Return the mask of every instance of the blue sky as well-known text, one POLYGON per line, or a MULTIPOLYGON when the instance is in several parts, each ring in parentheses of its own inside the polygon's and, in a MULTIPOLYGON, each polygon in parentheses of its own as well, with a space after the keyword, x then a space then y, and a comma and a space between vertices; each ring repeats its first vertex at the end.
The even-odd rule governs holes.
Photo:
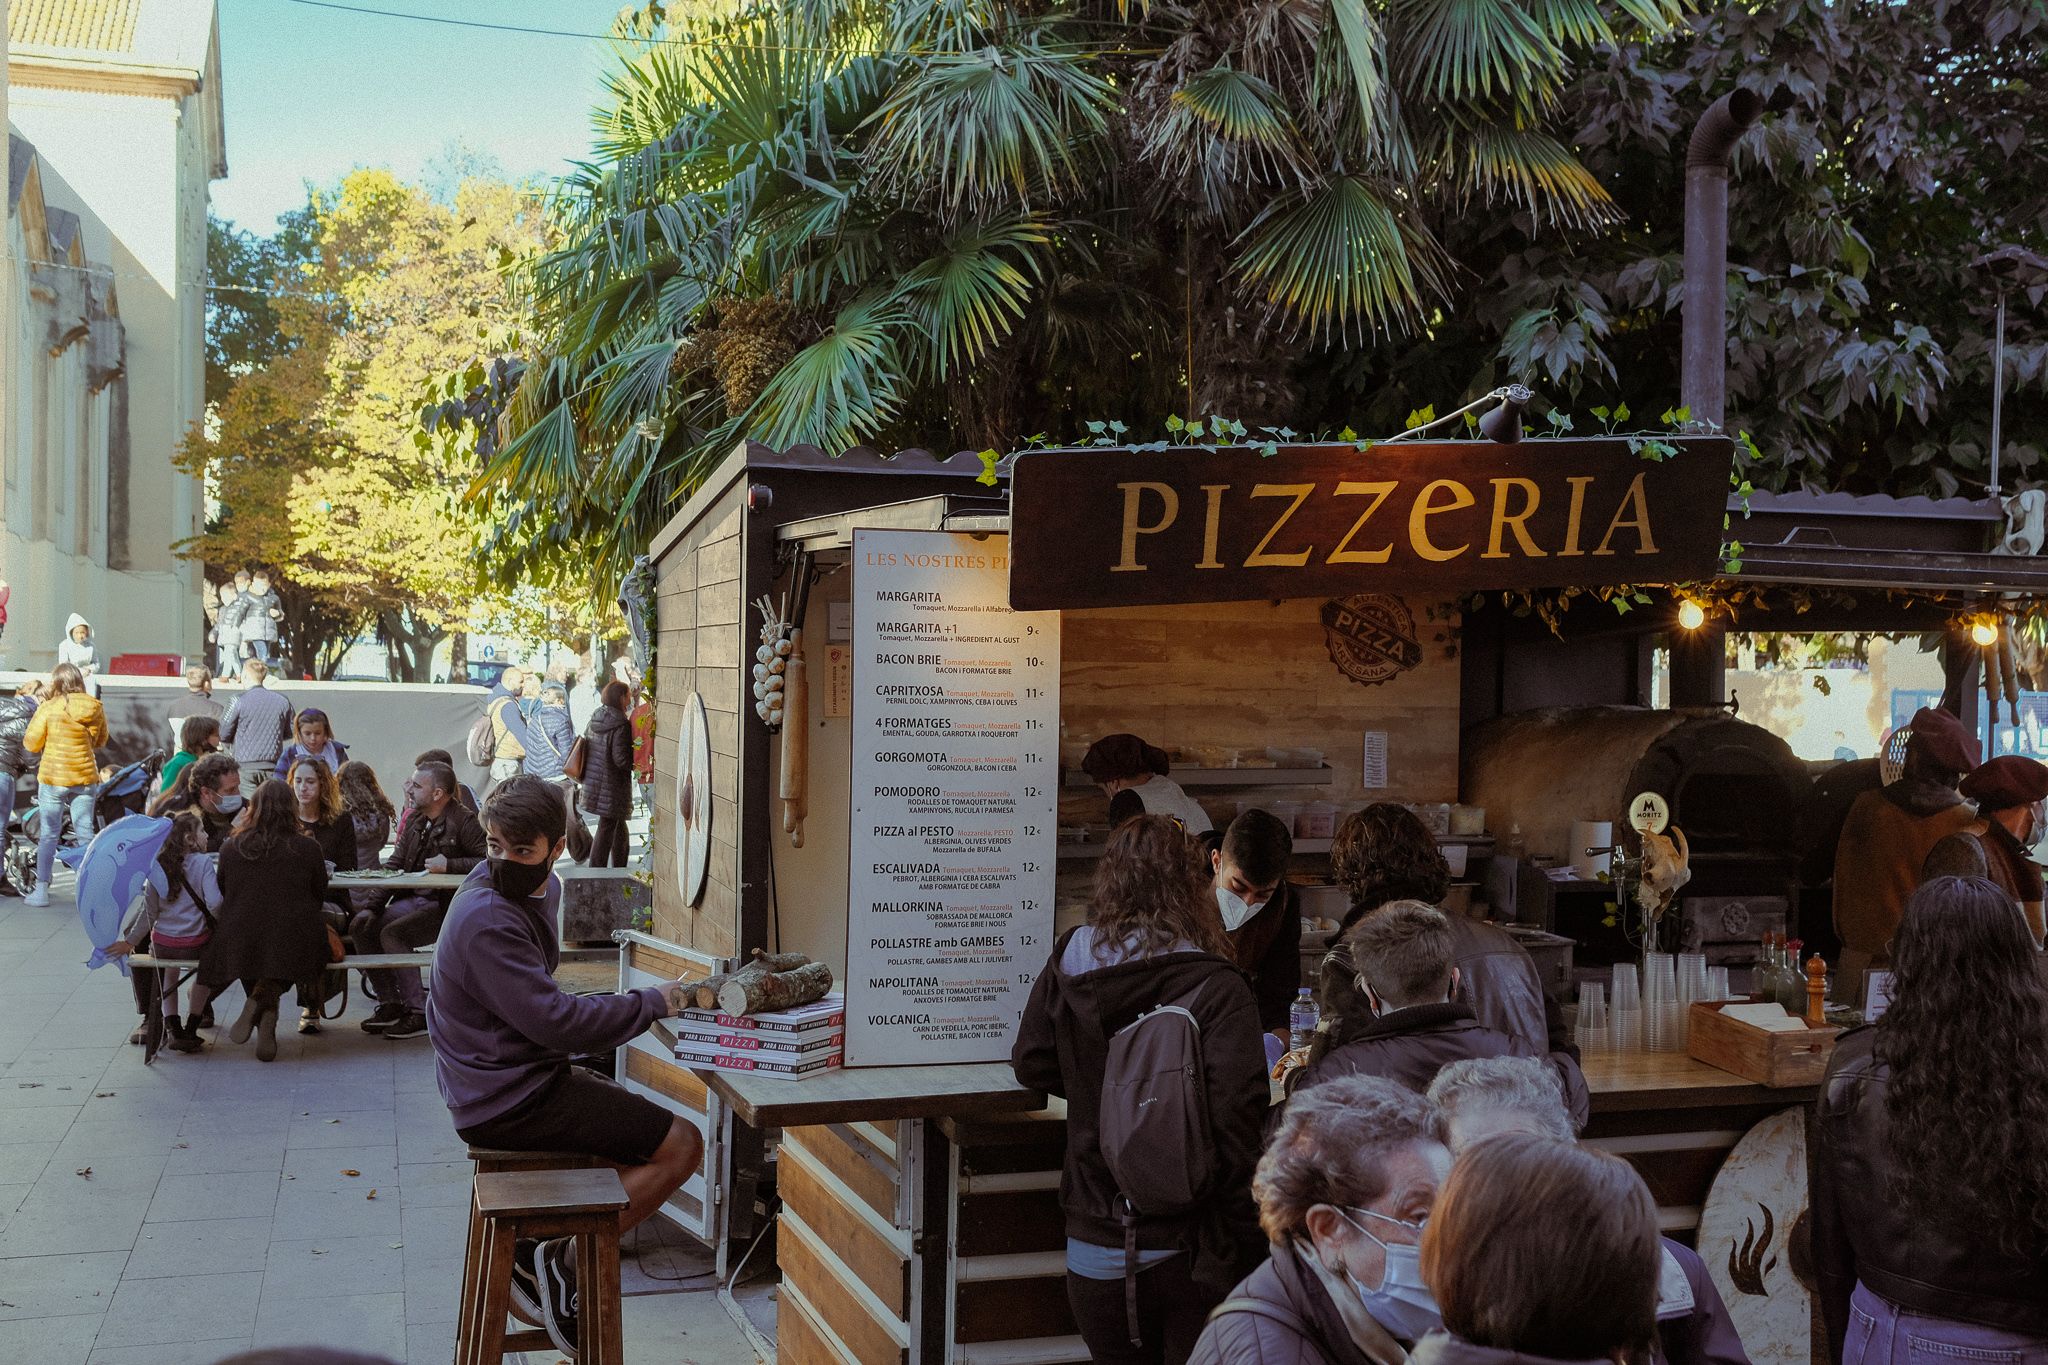
MULTIPOLYGON (((478 29, 322 9, 283 0, 219 0, 224 114, 230 176, 212 186, 214 213, 260 233, 270 232, 277 214, 305 203, 304 181, 326 185, 356 166, 382 166, 413 180, 453 142, 494 158, 511 177, 555 172, 588 149, 588 111, 598 102, 608 49, 602 42, 478 29)), ((619 7, 618 0, 353 0, 367 8, 603 34, 619 7)))

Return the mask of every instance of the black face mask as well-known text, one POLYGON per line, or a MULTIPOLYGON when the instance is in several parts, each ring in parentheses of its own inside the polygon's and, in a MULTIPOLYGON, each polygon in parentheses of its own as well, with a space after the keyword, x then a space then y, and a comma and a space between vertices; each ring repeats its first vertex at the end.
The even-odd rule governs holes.
POLYGON ((551 862, 536 864, 519 863, 506 859, 492 858, 488 860, 491 884, 500 894, 516 902, 530 898, 544 886, 551 872, 551 862))

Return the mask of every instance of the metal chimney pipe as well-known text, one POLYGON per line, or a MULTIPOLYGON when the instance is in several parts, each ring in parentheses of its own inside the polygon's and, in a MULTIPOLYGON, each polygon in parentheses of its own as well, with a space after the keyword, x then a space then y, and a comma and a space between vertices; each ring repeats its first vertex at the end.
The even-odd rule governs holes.
POLYGON ((1699 120, 1688 145, 1685 184, 1685 287, 1682 324, 1681 401, 1693 418, 1721 425, 1725 419, 1726 357, 1726 296, 1729 158, 1735 145, 1767 108, 1763 95, 1740 88, 1716 100, 1699 120))

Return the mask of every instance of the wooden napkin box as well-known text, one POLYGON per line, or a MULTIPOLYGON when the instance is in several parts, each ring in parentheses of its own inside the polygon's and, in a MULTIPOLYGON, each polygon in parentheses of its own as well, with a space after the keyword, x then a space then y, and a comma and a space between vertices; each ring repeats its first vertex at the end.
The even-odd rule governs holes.
POLYGON ((1839 1030, 1832 1026, 1770 1032, 1722 1015, 1722 1004, 1743 1002, 1694 1003, 1690 1008, 1687 1052, 1695 1059, 1773 1089, 1812 1086, 1820 1083, 1839 1030))

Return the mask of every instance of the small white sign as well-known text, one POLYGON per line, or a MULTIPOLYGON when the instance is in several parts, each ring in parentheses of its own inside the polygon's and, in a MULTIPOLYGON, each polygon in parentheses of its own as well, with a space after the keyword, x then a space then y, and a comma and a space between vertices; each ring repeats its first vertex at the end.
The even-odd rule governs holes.
POLYGON ((1008 604, 1008 537, 856 529, 853 542, 854 638, 845 1057, 847 1066, 1006 1061, 1028 995, 1053 941, 1060 613, 1013 611, 1008 604))
POLYGON ((827 643, 842 643, 850 641, 852 637, 852 602, 829 602, 827 616, 827 643))
POLYGON ((1388 785, 1388 737, 1385 731, 1368 731, 1363 733, 1361 772, 1361 787, 1368 790, 1385 789, 1388 785))

